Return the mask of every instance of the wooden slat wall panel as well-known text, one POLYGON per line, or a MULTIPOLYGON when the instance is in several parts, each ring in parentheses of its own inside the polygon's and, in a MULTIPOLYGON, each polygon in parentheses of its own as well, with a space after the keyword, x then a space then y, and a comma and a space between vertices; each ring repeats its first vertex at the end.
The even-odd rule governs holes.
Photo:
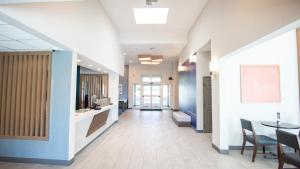
POLYGON ((80 93, 81 108, 85 107, 84 106, 84 102, 85 98, 84 98, 86 94, 89 96, 89 106, 92 106, 91 99, 92 96, 95 95, 99 98, 108 97, 107 95, 108 91, 108 75, 102 75, 104 74, 98 75, 82 74, 80 77, 80 83, 81 95, 80 93), (87 93, 84 92, 86 92, 83 85, 84 85, 85 82, 87 84, 86 88, 88 88, 87 93), (104 96, 103 94, 104 92, 104 96), (106 91, 103 91, 104 90, 106 91))
POLYGON ((51 78, 51 63, 52 59, 51 52, 0 52, 0 138, 32 139, 33 140, 48 140, 49 134, 49 121, 51 78))

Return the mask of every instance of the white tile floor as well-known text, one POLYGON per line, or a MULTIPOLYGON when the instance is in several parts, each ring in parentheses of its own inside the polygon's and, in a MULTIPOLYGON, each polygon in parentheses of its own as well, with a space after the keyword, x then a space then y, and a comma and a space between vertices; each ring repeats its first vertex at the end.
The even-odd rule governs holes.
POLYGON ((59 166, 31 164, 0 163, 0 169, 277 169, 277 164, 276 160, 264 159, 262 155, 258 155, 255 163, 250 162, 252 151, 246 151, 242 157, 238 151, 231 151, 229 155, 222 155, 217 153, 211 146, 211 134, 202 134, 196 133, 192 128, 180 128, 175 125, 171 118, 171 112, 165 111, 142 112, 135 110, 129 110, 120 117, 119 122, 115 125, 77 156, 74 163, 69 166, 59 166))

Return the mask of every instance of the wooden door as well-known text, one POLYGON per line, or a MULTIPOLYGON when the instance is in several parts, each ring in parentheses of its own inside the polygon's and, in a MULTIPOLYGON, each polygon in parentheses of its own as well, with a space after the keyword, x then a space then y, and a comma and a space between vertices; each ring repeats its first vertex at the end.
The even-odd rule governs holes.
POLYGON ((204 125, 204 132, 207 133, 211 133, 212 131, 212 96, 211 98, 212 93, 211 88, 211 77, 203 77, 203 107, 204 125))

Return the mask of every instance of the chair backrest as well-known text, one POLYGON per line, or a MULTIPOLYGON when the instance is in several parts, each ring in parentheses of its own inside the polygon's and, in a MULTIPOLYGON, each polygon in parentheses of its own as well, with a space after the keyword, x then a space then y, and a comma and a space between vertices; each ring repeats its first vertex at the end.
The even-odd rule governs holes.
POLYGON ((242 128, 243 129, 253 132, 255 131, 253 131, 252 122, 251 121, 244 119, 240 119, 242 128))
POLYGON ((285 145, 292 148, 300 150, 299 149, 298 136, 294 134, 284 131, 280 130, 276 130, 277 139, 278 143, 285 145))

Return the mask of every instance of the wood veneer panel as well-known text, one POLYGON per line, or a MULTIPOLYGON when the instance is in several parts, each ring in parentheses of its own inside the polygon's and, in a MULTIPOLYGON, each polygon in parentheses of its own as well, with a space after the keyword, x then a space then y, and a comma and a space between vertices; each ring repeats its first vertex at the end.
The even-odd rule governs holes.
POLYGON ((3 67, 2 84, 2 88, 0 90, 2 90, 1 103, 1 121, 0 125, 1 135, 5 135, 5 120, 6 116, 5 118, 6 112, 5 114, 6 108, 6 103, 7 105, 6 101, 7 85, 8 69, 8 56, 4 55, 3 58, 2 63, 3 61, 3 67))
MULTIPOLYGON (((1 115, 2 115, 1 111, 2 113, 1 107, 2 109, 2 90, 3 76, 4 62, 4 57, 0 57, 0 129, 1 129, 1 124, 3 123, 1 119, 3 118, 1 115)), ((0 130, 0 134, 2 134, 2 131, 0 130)))
POLYGON ((106 124, 107 120, 110 110, 107 110, 101 113, 97 114, 94 116, 89 128, 88 132, 86 136, 87 137, 98 130, 99 129, 106 124))
POLYGON ((12 85, 12 79, 13 65, 12 67, 13 61, 13 57, 10 57, 9 55, 8 60, 9 60, 8 65, 8 69, 7 92, 6 98, 7 100, 5 114, 6 114, 5 117, 6 117, 5 120, 5 135, 9 135, 11 119, 10 120, 11 112, 11 101, 12 85))
POLYGON ((98 97, 96 98, 100 98, 102 97, 101 92, 101 83, 102 77, 105 75, 94 75, 82 74, 80 78, 80 87, 81 91, 80 98, 80 104, 82 109, 84 106, 85 95, 86 93, 89 97, 89 106, 92 106, 91 99, 92 96, 95 95, 98 97), (83 92, 86 91, 82 88, 84 87, 83 84, 86 83, 87 85, 88 86, 84 86, 88 88, 87 93, 83 92))
POLYGON ((0 138, 34 139, 41 140, 47 140, 49 135, 49 124, 51 77, 51 63, 52 59, 51 52, 0 52, 0 138))

